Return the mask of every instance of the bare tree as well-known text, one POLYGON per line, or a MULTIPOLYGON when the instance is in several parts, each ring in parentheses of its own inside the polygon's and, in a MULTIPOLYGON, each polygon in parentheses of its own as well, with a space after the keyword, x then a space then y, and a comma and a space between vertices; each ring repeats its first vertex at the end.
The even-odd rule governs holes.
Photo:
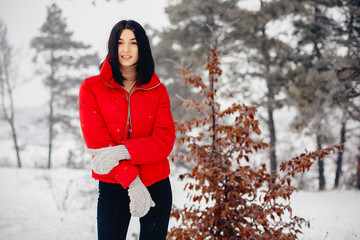
POLYGON ((8 123, 11 129, 12 138, 13 140, 17 159, 18 167, 21 168, 20 150, 17 138, 15 123, 15 116, 13 96, 13 92, 15 84, 14 83, 14 79, 10 77, 10 69, 12 58, 11 50, 12 49, 7 40, 7 29, 5 23, 0 19, 0 84, 1 106, 2 116, 4 120, 8 123))

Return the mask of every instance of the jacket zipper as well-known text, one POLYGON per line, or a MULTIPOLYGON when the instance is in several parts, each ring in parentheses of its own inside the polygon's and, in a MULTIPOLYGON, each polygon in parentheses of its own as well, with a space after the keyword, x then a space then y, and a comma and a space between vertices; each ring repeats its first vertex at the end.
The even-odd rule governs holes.
MULTIPOLYGON (((151 88, 145 89, 147 88, 136 88, 128 95, 125 89, 122 88, 122 89, 124 92, 127 99, 128 105, 128 111, 127 122, 124 131, 122 139, 122 142, 124 142, 125 138, 126 131, 129 126, 129 130, 127 139, 129 139, 131 136, 132 131, 131 120, 130 103, 131 97, 133 93, 137 90, 141 90, 145 91, 152 90, 159 86, 162 83, 158 83, 158 84, 151 88)), ((115 88, 111 86, 105 83, 108 86, 112 88, 115 88)))

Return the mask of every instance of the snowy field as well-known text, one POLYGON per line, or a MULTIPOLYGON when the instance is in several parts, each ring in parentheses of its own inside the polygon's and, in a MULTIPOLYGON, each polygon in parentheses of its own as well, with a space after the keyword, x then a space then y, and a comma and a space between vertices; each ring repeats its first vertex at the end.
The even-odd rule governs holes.
MULTIPOLYGON (((0 168, 0 187, 1 191, 0 218, 0 240, 20 240, 24 239, 37 240, 96 240, 96 216, 97 182, 90 177, 90 172, 86 170, 58 169, 51 170, 35 169, 0 168)), ((292 204, 295 214, 311 221, 311 229, 304 229, 304 234, 298 239, 309 240, 351 240, 360 239, 360 191, 340 191, 310 192, 300 192, 293 195, 292 204)), ((175 205, 183 204, 186 194, 182 188, 182 183, 176 182, 177 176, 171 176, 175 205)), ((128 235, 129 240, 137 239, 138 219, 133 218, 131 224, 128 235)))

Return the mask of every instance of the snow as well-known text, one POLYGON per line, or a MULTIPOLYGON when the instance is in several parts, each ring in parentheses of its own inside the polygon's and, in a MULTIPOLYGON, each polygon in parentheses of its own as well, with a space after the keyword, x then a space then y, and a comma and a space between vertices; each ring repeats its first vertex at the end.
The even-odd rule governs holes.
MULTIPOLYGON (((63 168, 49 169, 32 169, 0 168, 0 186, 1 190, 0 219, 0 239, 15 240, 24 239, 41 240, 45 239, 74 240, 96 240, 96 233, 97 181, 93 180, 89 170, 79 170, 63 168)), ((295 214, 310 221, 311 229, 305 229, 299 239, 308 240, 351 240, 360 239, 360 221, 359 217, 360 211, 360 192, 352 190, 333 190, 335 191, 313 192, 300 191, 294 194, 291 202, 295 214)), ((183 183, 177 181, 177 173, 173 172, 171 177, 174 199, 174 204, 178 205, 186 203, 186 193, 183 189, 183 183)), ((133 218, 130 225, 127 239, 137 239, 137 234, 139 227, 138 218, 133 218)))
POLYGON ((294 211, 294 214, 305 218, 310 221, 310 229, 303 229, 303 236, 299 239, 308 240, 349 240, 360 239, 360 222, 359 218, 360 214, 360 209, 359 205, 360 201, 360 191, 341 190, 337 191, 314 192, 307 192, 301 191, 293 195, 292 203, 294 211))

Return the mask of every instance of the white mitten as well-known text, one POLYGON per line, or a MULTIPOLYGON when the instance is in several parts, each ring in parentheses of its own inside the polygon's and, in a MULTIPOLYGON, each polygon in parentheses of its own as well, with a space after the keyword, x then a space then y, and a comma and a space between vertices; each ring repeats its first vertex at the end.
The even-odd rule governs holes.
POLYGON ((95 173, 100 174, 108 174, 112 169, 118 165, 119 165, 119 161, 123 160, 127 160, 131 159, 131 158, 127 149, 124 145, 117 145, 119 146, 108 147, 97 149, 87 149, 87 152, 93 156, 94 156, 92 160, 92 168, 95 173))
POLYGON ((129 185, 128 193, 130 198, 130 212, 133 216, 137 217, 141 217, 145 216, 148 212, 150 208, 155 206, 155 204, 152 199, 149 192, 138 176, 137 176, 135 180, 129 185))

